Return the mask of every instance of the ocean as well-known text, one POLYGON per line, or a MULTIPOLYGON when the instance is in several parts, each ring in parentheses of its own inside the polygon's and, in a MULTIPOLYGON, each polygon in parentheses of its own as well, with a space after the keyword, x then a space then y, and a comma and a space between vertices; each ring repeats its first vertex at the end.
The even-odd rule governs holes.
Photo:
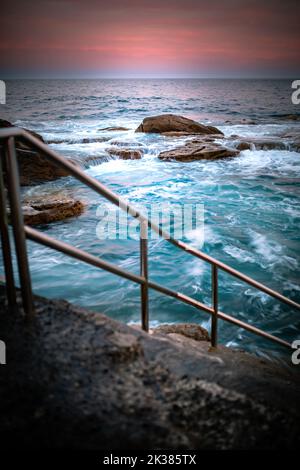
MULTIPOLYGON (((164 162, 157 158, 159 152, 184 144, 188 137, 167 137, 156 134, 136 134, 134 130, 146 116, 167 113, 179 114, 206 124, 217 126, 227 137, 234 135, 246 137, 275 137, 291 131, 299 135, 300 121, 290 121, 284 117, 300 111, 291 101, 291 80, 201 80, 195 79, 165 80, 100 80, 7 80, 7 106, 1 106, 1 118, 40 133, 56 151, 81 163, 86 172, 108 186, 130 202, 138 205, 168 203, 204 204, 204 239, 203 251, 291 298, 300 302, 300 245, 299 238, 300 216, 300 155, 290 147, 242 151, 238 157, 214 161, 178 162, 164 162), (107 155, 105 150, 112 145, 127 145, 145 150, 141 160, 121 160, 107 155), (100 131, 111 126, 127 127, 128 131, 100 131)), ((28 243, 34 292, 52 298, 62 298, 125 322, 138 323, 140 318, 140 301, 139 288, 130 282, 76 261, 32 242, 28 243)), ((139 246, 136 240, 98 240, 96 233, 98 221, 97 208, 108 207, 108 203, 72 178, 64 178, 53 182, 22 189, 23 193, 31 196, 63 191, 87 203, 87 209, 81 217, 38 227, 45 233, 88 251, 135 273, 139 272, 139 246)), ((300 324, 299 313, 228 275, 220 274, 220 310, 289 341, 299 338, 300 324)), ((151 279, 206 303, 211 303, 211 274, 209 266, 161 240, 149 240, 149 273, 151 279)), ((193 322, 209 328, 210 320, 207 314, 157 293, 150 292, 150 326, 171 322, 193 322)), ((224 344, 245 349, 256 354, 278 356, 282 351, 275 345, 227 323, 219 321, 219 341, 224 344)), ((196 247, 201 247, 201 237, 196 229, 185 235, 184 241, 196 247)))

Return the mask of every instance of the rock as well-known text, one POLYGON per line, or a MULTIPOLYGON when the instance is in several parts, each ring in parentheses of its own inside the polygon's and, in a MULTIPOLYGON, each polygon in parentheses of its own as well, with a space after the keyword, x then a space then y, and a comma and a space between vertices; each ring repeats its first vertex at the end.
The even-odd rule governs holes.
POLYGON ((141 148, 145 146, 142 143, 134 141, 125 141, 127 140, 122 141, 113 139, 108 142, 113 146, 124 147, 132 147, 137 148, 135 147, 141 148))
POLYGON ((109 127, 98 129, 98 131, 128 131, 131 129, 124 127, 120 126, 118 127, 109 127))
POLYGON ((46 144, 52 144, 80 144, 99 143, 106 142, 110 140, 110 137, 106 137, 102 136, 103 137, 89 137, 81 138, 61 139, 53 139, 47 140, 46 144))
POLYGON ((289 144, 281 139, 276 137, 266 137, 264 138, 247 138, 239 142, 236 147, 239 151, 251 149, 260 150, 289 150, 289 144))
POLYGON ((240 142, 236 147, 237 149, 241 151, 253 149, 252 148, 255 146, 249 142, 243 141, 244 142, 240 142))
POLYGON ((95 166, 102 163, 107 161, 108 159, 109 158, 105 155, 94 155, 86 157, 85 156, 83 163, 82 161, 82 165, 86 168, 90 167, 91 166, 95 166))
POLYGON ((126 160, 131 159, 141 159, 143 152, 141 149, 134 149, 122 148, 112 147, 106 149, 106 152, 110 154, 111 155, 117 156, 122 159, 126 160))
POLYGON ((175 334, 182 335, 194 340, 199 341, 209 341, 210 337, 206 329, 197 324, 181 323, 176 324, 164 324, 157 327, 152 330, 152 334, 162 334, 166 335, 171 334, 175 334))
POLYGON ((284 132, 280 137, 286 142, 289 149, 293 151, 300 152, 300 135, 299 128, 297 127, 295 128, 291 128, 288 132, 284 132))
POLYGON ((285 114, 287 115, 282 115, 278 116, 280 119, 285 120, 300 121, 300 114, 285 114))
POLYGON ((300 152, 300 137, 295 139, 294 139, 292 143, 291 144, 291 149, 295 151, 300 152))
POLYGON ((25 224, 30 225, 48 224, 54 222, 60 221, 64 219, 81 215, 84 212, 85 206, 81 201, 68 198, 51 196, 47 195, 47 196, 30 199, 23 201, 22 208, 25 224))
POLYGON ((187 134, 218 134, 223 135, 223 133, 218 129, 212 126, 206 126, 197 122, 182 116, 170 114, 161 115, 150 117, 145 118, 135 132, 155 133, 178 132, 184 132, 187 134))
MULTIPOLYGON (((22 186, 29 186, 49 181, 52 181, 58 178, 70 175, 64 169, 60 168, 45 158, 44 154, 32 149, 31 145, 16 138, 16 148, 20 174, 20 182, 22 186)), ((13 125, 9 122, 4 120, 0 120, 0 128, 13 127, 13 125)), ((25 130, 42 142, 45 140, 38 134, 25 128, 25 130)))
MULTIPOLYGON (((298 370, 219 345, 217 349, 212 349, 207 341, 196 341, 182 335, 150 335, 107 317, 101 313, 88 311, 65 302, 35 297, 36 316, 30 323, 26 323, 21 308, 12 315, 8 310, 4 286, 0 285, 0 322, 1 340, 6 342, 8 363, 0 373, 0 431, 2 448, 23 450, 54 449, 112 451, 118 449, 135 452, 157 449, 180 449, 180 453, 192 449, 298 449, 300 442, 300 413, 299 400, 300 384, 298 370)), ((20 295, 18 291, 18 302, 20 306, 20 295)))
POLYGON ((188 142, 184 145, 180 147, 167 151, 161 152, 158 157, 159 159, 167 161, 173 161, 171 160, 186 162, 190 162, 200 160, 213 160, 223 158, 233 157, 239 155, 239 150, 227 148, 220 144, 216 143, 212 143, 201 140, 193 140, 188 142))
POLYGON ((227 120, 226 119, 225 124, 240 125, 256 125, 257 123, 257 122, 251 119, 243 118, 244 119, 227 120))

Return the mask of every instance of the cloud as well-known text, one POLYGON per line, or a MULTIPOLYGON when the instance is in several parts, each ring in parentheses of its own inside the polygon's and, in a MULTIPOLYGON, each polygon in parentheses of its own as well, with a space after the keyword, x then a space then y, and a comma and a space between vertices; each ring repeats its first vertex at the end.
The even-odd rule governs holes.
POLYGON ((130 70, 143 71, 181 73, 189 71, 195 73, 208 72, 245 73, 293 73, 300 72, 299 54, 300 46, 299 25, 300 3, 293 0, 284 1, 268 0, 263 2, 251 0, 240 1, 236 0, 151 0, 110 0, 106 1, 92 0, 60 0, 21 1, 11 0, 0 18, 0 29, 1 71, 22 73, 41 68, 58 72, 76 70, 99 72, 130 70))

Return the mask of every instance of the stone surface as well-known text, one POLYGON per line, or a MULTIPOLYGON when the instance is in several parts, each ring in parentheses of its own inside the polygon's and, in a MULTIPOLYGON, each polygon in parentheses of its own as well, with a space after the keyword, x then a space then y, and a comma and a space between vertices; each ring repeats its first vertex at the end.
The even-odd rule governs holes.
POLYGON ((208 333, 204 328, 199 325, 195 324, 183 323, 179 323, 177 324, 164 324, 157 327, 152 330, 152 334, 173 334, 182 335, 189 338, 193 339, 197 341, 209 341, 210 337, 208 333))
POLYGON ((134 149, 122 148, 114 147, 110 147, 106 149, 106 152, 111 155, 116 156, 120 158, 125 160, 132 159, 141 159, 141 158, 143 154, 143 150, 141 149, 134 149))
POLYGON ((0 324, 1 338, 7 345, 7 366, 1 366, 0 383, 0 431, 1 445, 6 448, 22 449, 55 448, 108 450, 189 449, 298 449, 300 442, 299 373, 285 366, 280 366, 244 353, 220 346, 212 350, 208 341, 196 341, 180 334, 150 335, 94 312, 90 312, 62 301, 53 301, 35 298, 36 318, 30 323, 26 322, 20 310, 14 314, 8 313, 3 289, 0 285, 0 324))
POLYGON ((48 224, 48 223, 60 221, 68 218, 81 215, 85 209, 85 204, 78 200, 75 200, 71 198, 62 196, 59 197, 48 195, 47 196, 23 200, 22 208, 25 224, 30 225, 48 224))
MULTIPOLYGON (((16 139, 17 158, 18 160, 20 175, 20 182, 22 186, 30 186, 44 182, 51 181, 61 177, 68 176, 68 172, 60 168, 53 163, 49 161, 40 153, 32 149, 31 145, 20 140, 21 139, 16 139)), ((0 128, 10 127, 14 126, 9 122, 4 120, 0 120, 0 128)), ((25 128, 26 131, 30 133, 40 141, 44 142, 44 139, 38 134, 25 128)))
POLYGON ((175 115, 171 114, 164 114, 162 115, 154 116, 145 118, 136 130, 136 132, 155 133, 178 132, 183 132, 189 134, 218 134, 223 135, 221 131, 216 128, 212 126, 206 126, 197 122, 182 116, 175 115))
POLYGON ((222 145, 218 143, 212 142, 208 142, 201 140, 196 139, 188 142, 184 145, 177 148, 162 152, 159 154, 158 158, 162 160, 169 161, 176 160, 174 161, 189 162, 200 160, 213 160, 223 158, 233 157, 239 155, 239 150, 227 148, 222 145))

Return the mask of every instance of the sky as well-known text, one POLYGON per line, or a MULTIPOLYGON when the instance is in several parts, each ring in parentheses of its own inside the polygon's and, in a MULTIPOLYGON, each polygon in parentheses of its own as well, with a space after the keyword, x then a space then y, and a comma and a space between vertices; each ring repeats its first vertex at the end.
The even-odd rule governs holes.
POLYGON ((10 78, 71 77, 86 78, 107 77, 233 77, 300 78, 300 0, 108 0, 10 0, 1 6, 0 23, 0 79, 10 78))

